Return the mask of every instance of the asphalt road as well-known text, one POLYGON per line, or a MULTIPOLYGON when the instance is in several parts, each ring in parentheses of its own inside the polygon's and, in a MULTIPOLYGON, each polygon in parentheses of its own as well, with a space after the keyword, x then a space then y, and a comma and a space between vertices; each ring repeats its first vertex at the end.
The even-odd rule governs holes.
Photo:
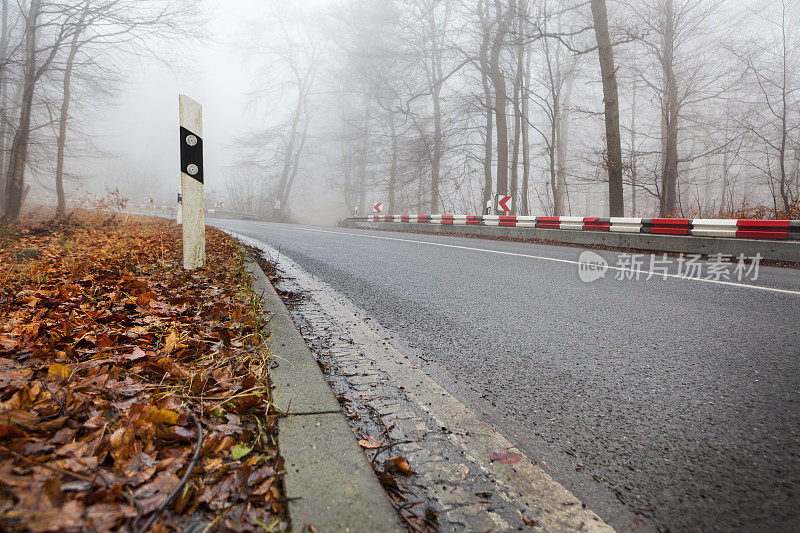
MULTIPOLYGON (((213 223, 270 244, 353 302, 431 363, 430 373, 455 395, 484 414, 507 437, 604 518, 620 527, 613 507, 621 504, 661 530, 798 530, 800 522, 800 271, 761 266, 758 279, 738 286, 671 278, 615 279, 615 270, 591 284, 580 280, 575 262, 582 249, 457 237, 227 221, 213 223)), ((611 265, 619 264, 617 253, 602 252, 611 265)))

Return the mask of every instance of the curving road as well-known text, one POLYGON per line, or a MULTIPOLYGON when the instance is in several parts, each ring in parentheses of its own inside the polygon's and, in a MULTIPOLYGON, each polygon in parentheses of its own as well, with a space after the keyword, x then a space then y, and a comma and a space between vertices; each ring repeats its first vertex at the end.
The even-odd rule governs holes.
MULTIPOLYGON (((578 248, 391 232, 213 220, 213 224, 266 242, 348 298, 430 364, 425 369, 461 400, 492 421, 501 432, 610 523, 626 530, 632 526, 615 519, 617 505, 642 517, 642 528, 720 530, 797 530, 800 521, 800 270, 761 267, 758 279, 734 285, 656 276, 649 280, 615 279, 619 271, 610 270, 604 278, 587 284, 578 277, 578 248)), ((620 265, 618 253, 600 252, 613 265, 620 265)))

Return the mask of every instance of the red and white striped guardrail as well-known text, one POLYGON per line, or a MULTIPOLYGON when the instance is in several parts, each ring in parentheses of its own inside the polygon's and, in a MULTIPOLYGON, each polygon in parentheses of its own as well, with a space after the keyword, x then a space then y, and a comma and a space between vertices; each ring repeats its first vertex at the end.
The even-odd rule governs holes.
POLYGON ((438 215, 375 215, 368 217, 355 217, 355 219, 374 222, 423 223, 442 225, 477 225, 507 227, 522 227, 579 231, 595 231, 621 233, 638 233, 682 236, 721 237, 747 239, 800 240, 800 220, 692 219, 603 217, 552 217, 489 215, 438 215))

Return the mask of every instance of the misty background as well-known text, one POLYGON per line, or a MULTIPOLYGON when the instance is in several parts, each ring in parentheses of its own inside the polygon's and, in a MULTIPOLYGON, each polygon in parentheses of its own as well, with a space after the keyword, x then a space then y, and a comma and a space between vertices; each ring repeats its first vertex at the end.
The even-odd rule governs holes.
POLYGON ((257 214, 260 219, 330 224, 380 201, 393 213, 480 213, 494 192, 514 196, 514 214, 608 216, 618 198, 617 215, 647 216, 800 218, 800 78, 799 3, 779 0, 591 0, 367 0, 237 1, 141 0, 137 2, 33 0, 29 2, 3 1, 2 126, 0 133, 5 202, 23 174, 24 202, 57 204, 58 161, 62 159, 65 203, 79 206, 88 192, 101 196, 115 187, 133 204, 174 204, 179 188, 178 93, 185 93, 204 105, 206 207, 257 214), (610 114, 597 49, 602 50, 597 13, 605 7, 617 94, 619 155, 615 155, 605 118, 610 114), (29 147, 23 162, 19 142, 27 86, 26 65, 44 70, 31 87, 29 147), (71 66, 69 44, 83 41, 71 66), (38 26, 25 26, 35 6, 38 26), (66 72, 72 72, 69 93, 64 91, 66 72), (34 47, 25 38, 35 32, 34 47))

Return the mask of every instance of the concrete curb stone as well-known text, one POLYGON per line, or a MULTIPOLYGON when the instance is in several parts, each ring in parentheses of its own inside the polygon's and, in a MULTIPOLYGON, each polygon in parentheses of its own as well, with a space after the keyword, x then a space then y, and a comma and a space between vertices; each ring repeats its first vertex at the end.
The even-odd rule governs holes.
POLYGON ((278 365, 269 372, 275 388, 275 404, 285 415, 278 421, 278 447, 286 462, 284 481, 285 495, 289 501, 289 512, 294 532, 306 532, 311 524, 320 532, 375 532, 400 533, 406 531, 389 499, 360 448, 338 404, 313 355, 295 326, 288 311, 272 285, 256 262, 248 257, 246 267, 253 281, 253 288, 261 297, 263 306, 270 316, 269 325, 271 333, 270 346, 278 365))

